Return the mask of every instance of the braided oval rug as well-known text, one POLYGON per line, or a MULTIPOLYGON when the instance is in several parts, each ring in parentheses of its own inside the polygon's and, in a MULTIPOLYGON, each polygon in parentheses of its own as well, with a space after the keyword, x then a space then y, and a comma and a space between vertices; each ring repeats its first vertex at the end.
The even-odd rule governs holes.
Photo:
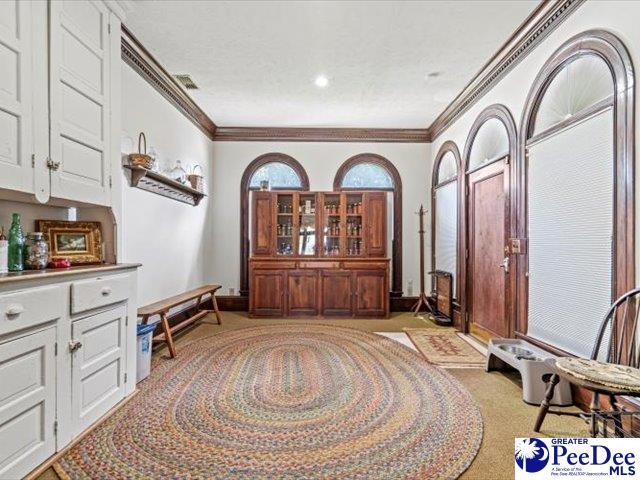
POLYGON ((261 326, 226 332, 179 346, 177 359, 155 358, 151 376, 139 385, 141 392, 71 449, 54 467, 61 478, 76 479, 172 478, 259 479, 369 479, 455 478, 465 470, 476 455, 482 439, 482 421, 479 409, 467 390, 447 372, 426 362, 419 354, 393 340, 354 329, 316 325, 261 326))

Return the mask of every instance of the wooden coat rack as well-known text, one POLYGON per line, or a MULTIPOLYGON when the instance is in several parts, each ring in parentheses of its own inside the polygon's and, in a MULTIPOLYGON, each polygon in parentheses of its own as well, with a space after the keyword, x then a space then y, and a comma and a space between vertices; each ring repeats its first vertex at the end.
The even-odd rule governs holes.
POLYGON ((434 313, 429 303, 428 298, 425 292, 424 279, 425 279, 424 244, 424 236, 425 232, 424 227, 424 216, 426 212, 422 204, 417 214, 419 217, 419 230, 420 274, 420 291, 417 302, 414 304, 413 308, 414 316, 418 316, 420 310, 424 307, 427 311, 433 315, 434 313))

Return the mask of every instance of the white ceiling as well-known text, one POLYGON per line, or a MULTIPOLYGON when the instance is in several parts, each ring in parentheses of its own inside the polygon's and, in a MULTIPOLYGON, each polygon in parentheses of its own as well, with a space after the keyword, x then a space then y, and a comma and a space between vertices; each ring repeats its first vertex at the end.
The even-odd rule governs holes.
POLYGON ((191 95, 218 126, 230 126, 426 128, 507 39, 539 2, 533 0, 392 2, 388 1, 308 2, 264 1, 145 1, 137 1, 125 24, 171 74, 189 73, 200 88, 191 95), (330 84, 323 90, 315 86, 314 79, 321 74, 329 78, 330 84), (439 73, 438 77, 426 77, 431 72, 439 73))

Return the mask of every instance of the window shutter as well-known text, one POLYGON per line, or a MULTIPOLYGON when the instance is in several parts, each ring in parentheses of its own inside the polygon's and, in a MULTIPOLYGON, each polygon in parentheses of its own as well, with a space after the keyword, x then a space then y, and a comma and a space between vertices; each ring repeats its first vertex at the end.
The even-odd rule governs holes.
POLYGON ((457 293, 456 289, 457 247, 457 201, 458 189, 456 181, 436 189, 435 236, 435 269, 450 272, 453 277, 453 294, 455 299, 457 293))
POLYGON ((561 131, 529 147, 528 174, 529 286, 528 311, 528 334, 532 337, 576 355, 589 356, 595 342, 597 331, 612 300, 612 265, 614 190, 613 111, 609 108, 561 131))

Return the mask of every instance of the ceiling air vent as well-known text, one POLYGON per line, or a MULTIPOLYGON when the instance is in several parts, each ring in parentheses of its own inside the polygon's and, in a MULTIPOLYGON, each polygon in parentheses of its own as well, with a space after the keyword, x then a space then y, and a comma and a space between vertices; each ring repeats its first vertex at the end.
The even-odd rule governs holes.
POLYGON ((198 87, 190 76, 191 75, 185 74, 176 74, 178 75, 174 75, 174 76, 185 88, 190 90, 194 89, 198 89, 198 87))

